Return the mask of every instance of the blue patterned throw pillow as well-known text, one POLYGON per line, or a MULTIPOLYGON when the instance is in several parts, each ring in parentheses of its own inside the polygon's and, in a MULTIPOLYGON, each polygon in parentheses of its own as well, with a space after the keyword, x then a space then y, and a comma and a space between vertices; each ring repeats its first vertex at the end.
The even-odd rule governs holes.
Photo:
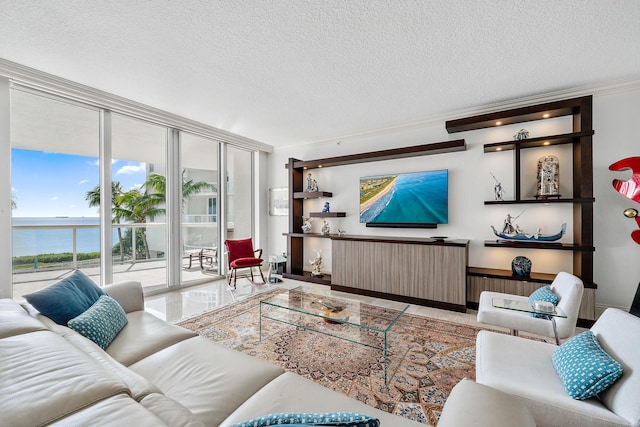
POLYGON ((48 287, 33 293, 24 296, 27 301, 37 309, 40 313, 49 318, 58 324, 66 326, 68 321, 84 312, 96 302, 101 295, 107 294, 99 287, 85 274, 81 270, 76 270, 71 275, 48 287))
POLYGON ((573 337, 557 348, 552 357, 553 364, 563 383, 567 392, 573 399, 582 400, 592 397, 603 391, 614 383, 622 374, 622 366, 602 349, 595 335, 589 330, 573 337))
POLYGON ((286 425, 290 427, 299 426, 332 426, 355 427, 380 427, 379 420, 366 415, 350 412, 331 412, 329 413, 276 413, 254 418, 240 423, 235 424, 231 427, 261 427, 279 425, 286 425))
POLYGON ((99 300, 83 313, 68 322, 68 326, 82 335, 88 338, 105 350, 120 331, 128 322, 126 314, 118 302, 105 294, 98 299, 99 300))
MULTIPOLYGON (((555 307, 558 304, 559 300, 558 296, 554 294, 549 285, 547 285, 538 289, 532 293, 529 297, 528 301, 531 306, 536 301, 543 301, 552 303, 555 307)), ((531 317, 543 318, 545 316, 541 314, 531 313, 531 317)))

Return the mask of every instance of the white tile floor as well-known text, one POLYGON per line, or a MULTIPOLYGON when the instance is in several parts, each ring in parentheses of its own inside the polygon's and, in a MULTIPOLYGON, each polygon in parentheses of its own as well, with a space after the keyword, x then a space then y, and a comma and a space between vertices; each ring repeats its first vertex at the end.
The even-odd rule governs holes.
MULTIPOLYGON (((229 291, 225 280, 220 280, 179 290, 145 297, 146 310, 167 321, 174 322, 222 306, 268 289, 265 285, 253 286, 246 278, 238 281, 237 290, 233 292, 229 291)), ((359 295, 345 293, 331 290, 329 286, 315 284, 288 279, 283 279, 282 283, 270 285, 273 287, 278 286, 289 289, 302 286, 319 294, 341 296, 358 300, 373 305, 392 308, 403 308, 406 304, 394 301, 359 295)), ((480 326, 476 320, 477 312, 470 310, 464 313, 410 304, 407 313, 445 320, 468 325, 480 326)))

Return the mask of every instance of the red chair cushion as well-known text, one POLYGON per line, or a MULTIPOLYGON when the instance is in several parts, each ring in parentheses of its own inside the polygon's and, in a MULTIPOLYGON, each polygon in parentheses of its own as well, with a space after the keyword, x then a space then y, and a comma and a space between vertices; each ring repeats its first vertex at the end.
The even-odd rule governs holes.
POLYGON ((229 261, 230 263, 240 258, 255 258, 255 253, 253 249, 252 241, 251 237, 246 239, 236 240, 226 240, 225 243, 227 247, 228 251, 229 261))
POLYGON ((231 262, 230 266, 233 268, 240 268, 247 267, 260 266, 263 261, 262 259, 253 257, 249 258, 245 258, 239 258, 231 262))

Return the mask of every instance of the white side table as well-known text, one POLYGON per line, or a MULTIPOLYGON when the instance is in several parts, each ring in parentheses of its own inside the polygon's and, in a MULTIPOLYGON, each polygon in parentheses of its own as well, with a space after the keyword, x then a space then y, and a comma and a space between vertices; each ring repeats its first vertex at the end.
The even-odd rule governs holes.
POLYGON ((268 261, 270 266, 268 278, 268 283, 278 283, 282 282, 282 274, 278 273, 280 264, 286 263, 287 259, 283 256, 279 255, 270 255, 268 261))

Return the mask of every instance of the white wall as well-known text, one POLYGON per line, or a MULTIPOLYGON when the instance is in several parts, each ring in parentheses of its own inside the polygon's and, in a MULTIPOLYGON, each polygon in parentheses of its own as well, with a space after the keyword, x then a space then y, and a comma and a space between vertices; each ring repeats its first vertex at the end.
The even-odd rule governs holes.
MULTIPOLYGON (((304 213, 321 211, 324 201, 330 201, 332 211, 346 211, 347 218, 330 218, 331 231, 341 228, 349 234, 366 235, 427 237, 438 235, 470 240, 469 266, 510 269, 511 260, 518 254, 530 257, 535 272, 554 273, 563 270, 572 272, 572 252, 566 251, 484 248, 484 241, 495 239, 489 225, 500 227, 507 212, 516 215, 527 208, 517 222, 523 229, 534 231, 541 226, 543 233, 556 233, 564 221, 568 223, 567 232, 561 243, 571 243, 573 232, 571 204, 484 206, 484 200, 493 200, 494 181, 489 172, 493 172, 503 184, 506 199, 513 198, 513 152, 483 153, 483 144, 509 140, 521 128, 527 129, 532 137, 571 131, 570 117, 448 135, 443 121, 368 135, 275 150, 269 157, 269 188, 288 187, 288 175, 284 166, 289 157, 307 160, 459 139, 464 138, 467 144, 466 151, 311 170, 320 190, 332 192, 333 198, 305 201, 304 213), (406 172, 438 169, 449 168, 449 223, 434 230, 369 228, 359 222, 358 212, 359 206, 358 177, 375 174, 406 172)), ((631 173, 614 173, 608 170, 608 165, 621 158, 640 155, 640 145, 637 137, 631 133, 638 128, 635 122, 640 116, 640 86, 627 91, 594 94, 594 166, 595 218, 594 235, 596 247, 594 277, 598 285, 597 305, 628 309, 640 279, 640 247, 628 237, 636 222, 621 215, 626 207, 640 207, 613 190, 611 180, 615 177, 626 179, 631 173)), ((523 197, 535 194, 535 173, 538 158, 546 154, 556 154, 560 160, 561 194, 570 198, 572 189, 571 148, 567 145, 527 150, 522 158, 523 178, 523 197)), ((268 254, 278 254, 286 250, 287 217, 269 216, 268 254)), ((324 271, 331 272, 330 240, 326 239, 305 239, 305 265, 309 264, 316 248, 323 251, 324 271)), ((323 220, 315 219, 312 231, 319 232, 323 220)))

